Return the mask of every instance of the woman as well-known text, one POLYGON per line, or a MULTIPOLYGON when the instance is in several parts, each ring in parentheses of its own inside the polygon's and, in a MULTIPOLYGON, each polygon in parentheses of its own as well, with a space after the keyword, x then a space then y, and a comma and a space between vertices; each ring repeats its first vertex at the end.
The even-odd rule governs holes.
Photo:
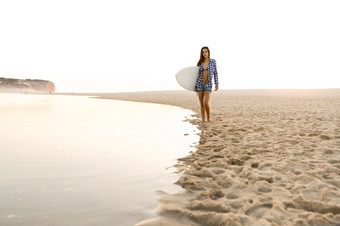
POLYGON ((210 59, 210 52, 209 48, 205 46, 206 47, 202 47, 200 56, 200 60, 198 61, 197 66, 199 66, 199 73, 195 86, 195 92, 197 92, 199 98, 201 109, 201 116, 203 124, 205 121, 205 112, 207 115, 207 121, 210 122, 210 109, 209 102, 212 90, 212 76, 214 76, 215 87, 215 91, 217 91, 219 87, 218 80, 218 76, 216 64, 216 60, 212 59, 210 59))

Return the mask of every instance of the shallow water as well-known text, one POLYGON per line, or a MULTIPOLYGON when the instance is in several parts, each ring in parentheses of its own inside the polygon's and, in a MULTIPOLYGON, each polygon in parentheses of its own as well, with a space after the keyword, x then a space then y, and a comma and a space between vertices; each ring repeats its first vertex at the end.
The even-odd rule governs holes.
POLYGON ((192 144, 198 141, 197 128, 184 120, 194 113, 181 108, 163 105, 107 100, 76 96, 32 95, 14 94, 0 94, 0 225, 132 225, 142 220, 154 217, 154 210, 158 204, 156 190, 175 192, 181 189, 172 183, 178 178, 173 167, 177 158, 185 156, 193 149, 192 144))

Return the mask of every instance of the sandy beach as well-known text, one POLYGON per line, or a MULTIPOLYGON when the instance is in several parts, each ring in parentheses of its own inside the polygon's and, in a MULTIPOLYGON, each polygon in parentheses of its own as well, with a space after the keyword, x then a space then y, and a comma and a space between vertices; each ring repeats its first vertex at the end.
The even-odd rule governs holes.
POLYGON ((185 189, 176 195, 159 191, 160 205, 157 211, 159 218, 141 222, 137 225, 340 225, 340 89, 326 89, 324 90, 221 90, 212 93, 210 104, 211 110, 211 123, 201 123, 199 102, 196 93, 188 91, 166 91, 98 94, 100 98, 165 104, 182 107, 196 112, 196 119, 186 119, 199 127, 201 137, 195 151, 179 159, 178 164, 179 177, 177 184, 185 189))

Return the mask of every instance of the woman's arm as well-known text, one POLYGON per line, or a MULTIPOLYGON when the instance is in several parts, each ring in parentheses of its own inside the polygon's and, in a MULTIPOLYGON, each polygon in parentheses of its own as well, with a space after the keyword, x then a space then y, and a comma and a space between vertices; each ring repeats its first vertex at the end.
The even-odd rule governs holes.
POLYGON ((216 60, 214 60, 214 76, 215 88, 215 92, 217 90, 219 86, 218 77, 217 67, 216 60))

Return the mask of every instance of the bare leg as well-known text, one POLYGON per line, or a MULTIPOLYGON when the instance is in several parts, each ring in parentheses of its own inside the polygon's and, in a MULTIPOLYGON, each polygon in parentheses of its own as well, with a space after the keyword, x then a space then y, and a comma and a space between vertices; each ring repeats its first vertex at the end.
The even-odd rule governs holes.
POLYGON ((210 122, 210 109, 209 102, 211 94, 211 92, 209 91, 203 91, 204 95, 203 93, 204 97, 204 101, 203 104, 206 112, 207 114, 207 121, 210 122))
POLYGON ((205 108, 203 99, 204 97, 204 91, 202 92, 197 92, 197 96, 198 94, 201 110, 201 114, 202 122, 205 122, 205 108))

